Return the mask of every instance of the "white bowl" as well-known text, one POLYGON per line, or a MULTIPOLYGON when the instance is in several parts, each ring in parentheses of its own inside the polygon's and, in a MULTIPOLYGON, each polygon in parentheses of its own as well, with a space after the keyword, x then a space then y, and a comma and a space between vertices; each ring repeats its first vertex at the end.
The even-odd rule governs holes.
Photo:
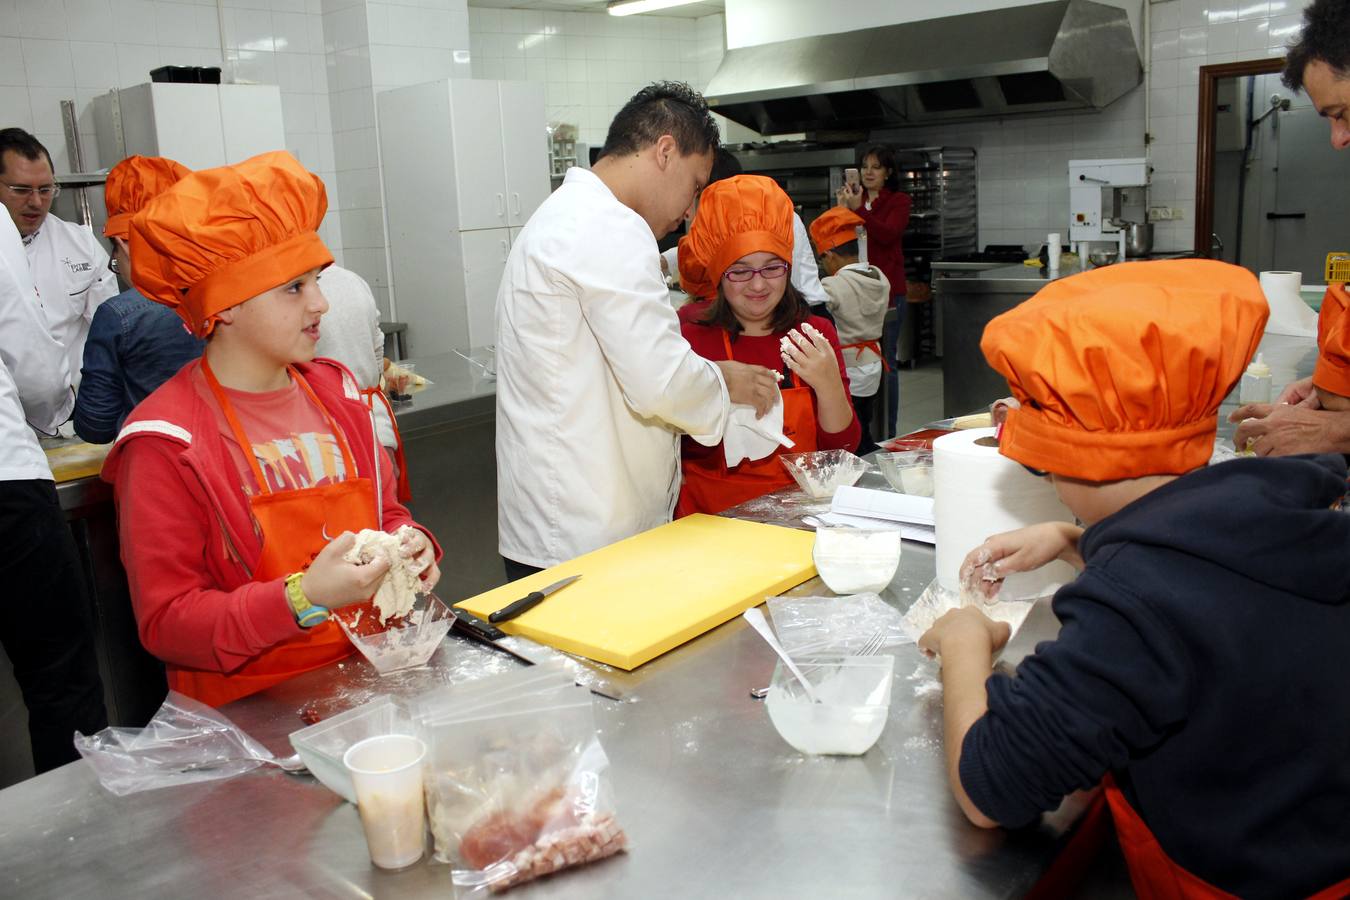
POLYGON ((862 755, 875 744, 884 729, 889 714, 894 658, 890 655, 871 656, 801 656, 794 660, 812 684, 820 703, 812 702, 802 686, 780 661, 776 666, 766 703, 771 721, 781 737, 797 750, 811 755, 862 755))
POLYGON ((862 593, 880 593, 891 583, 899 564, 902 551, 902 535, 898 529, 866 529, 840 525, 817 525, 813 549, 813 558, 818 574, 832 592, 842 595, 862 593))
POLYGON ((830 450, 780 455, 779 459, 803 491, 809 496, 815 498, 830 498, 840 486, 852 486, 870 468, 867 462, 846 450, 830 450))

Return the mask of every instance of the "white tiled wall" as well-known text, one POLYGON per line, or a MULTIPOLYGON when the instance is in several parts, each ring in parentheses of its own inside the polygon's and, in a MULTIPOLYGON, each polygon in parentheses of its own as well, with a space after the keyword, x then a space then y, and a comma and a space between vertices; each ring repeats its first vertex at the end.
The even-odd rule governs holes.
POLYGON ((375 97, 381 90, 449 77, 470 77, 468 15, 464 0, 322 0, 323 24, 331 82, 329 96, 338 185, 343 198, 341 228, 345 264, 368 280, 383 311, 389 313, 389 273, 379 163, 375 97))
POLYGON ((71 170, 58 105, 63 98, 76 101, 87 169, 100 165, 91 109, 92 98, 113 89, 149 81, 149 70, 162 65, 222 66, 225 81, 274 83, 281 88, 287 148, 324 179, 329 191, 330 212, 321 233, 336 251, 340 245, 337 183, 327 99, 328 88, 319 0, 224 0, 220 9, 214 0, 0 0, 0 126, 19 126, 34 132, 52 153, 58 171, 71 170))
POLYGON ((658 80, 682 80, 701 90, 707 85, 723 56, 723 15, 695 19, 655 16, 612 17, 602 13, 569 13, 471 7, 469 13, 473 77, 546 82, 549 122, 577 125, 580 139, 597 146, 602 144, 611 119, 624 103, 643 86, 658 80))

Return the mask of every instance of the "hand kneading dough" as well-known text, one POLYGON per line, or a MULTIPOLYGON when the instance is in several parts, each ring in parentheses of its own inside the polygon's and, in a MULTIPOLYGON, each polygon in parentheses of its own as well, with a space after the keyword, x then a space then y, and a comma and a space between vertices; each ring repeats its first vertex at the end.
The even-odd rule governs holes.
POLYGON ((344 560, 355 563, 367 563, 377 558, 384 558, 389 564, 389 570, 374 597, 374 605, 378 613, 381 624, 385 624, 389 618, 400 618, 412 610, 419 585, 414 559, 401 555, 400 548, 404 535, 414 530, 405 524, 394 533, 365 529, 357 533, 355 544, 344 556, 344 560))

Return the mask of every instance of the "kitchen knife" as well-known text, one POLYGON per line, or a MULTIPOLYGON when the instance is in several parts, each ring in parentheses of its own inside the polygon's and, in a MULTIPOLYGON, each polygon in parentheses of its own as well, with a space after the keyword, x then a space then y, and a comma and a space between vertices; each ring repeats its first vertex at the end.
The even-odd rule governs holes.
MULTIPOLYGON (((524 637, 508 634, 460 607, 450 607, 453 613, 452 630, 468 638, 483 643, 511 656, 528 665, 534 665, 563 654, 524 637)), ((586 682, 576 682, 599 696, 618 701, 626 700, 626 693, 603 679, 596 678, 586 682)))
POLYGON ((509 620, 524 613, 540 603, 548 596, 579 579, 581 575, 575 575, 560 580, 536 591, 531 592, 525 596, 488 615, 488 621, 494 624, 509 620))

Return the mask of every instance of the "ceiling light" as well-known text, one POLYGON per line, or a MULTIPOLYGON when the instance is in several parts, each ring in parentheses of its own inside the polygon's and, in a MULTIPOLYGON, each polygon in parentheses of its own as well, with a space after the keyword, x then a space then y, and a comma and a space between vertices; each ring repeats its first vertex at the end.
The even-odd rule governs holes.
POLYGON ((701 0, 611 0, 607 6, 607 11, 610 15, 619 16, 624 16, 645 13, 663 9, 691 4, 701 0))

